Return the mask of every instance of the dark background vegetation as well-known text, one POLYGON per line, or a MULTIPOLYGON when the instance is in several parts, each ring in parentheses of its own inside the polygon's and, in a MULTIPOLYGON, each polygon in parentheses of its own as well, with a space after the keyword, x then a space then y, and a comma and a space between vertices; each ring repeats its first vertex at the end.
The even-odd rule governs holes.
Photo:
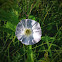
POLYGON ((15 33, 16 27, 20 20, 28 18, 28 19, 32 19, 35 20, 40 23, 42 31, 42 35, 41 40, 40 42, 32 46, 32 50, 34 54, 33 55, 34 62, 62 62, 62 1, 60 0, 0 0, 0 62, 25 62, 27 60, 28 46, 24 45, 19 41, 17 39, 15 35, 15 33))

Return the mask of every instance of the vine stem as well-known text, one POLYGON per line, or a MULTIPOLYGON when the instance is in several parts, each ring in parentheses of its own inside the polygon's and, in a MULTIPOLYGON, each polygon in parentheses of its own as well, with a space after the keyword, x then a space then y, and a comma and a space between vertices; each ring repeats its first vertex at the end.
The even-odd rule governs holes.
POLYGON ((34 62, 33 52, 32 49, 32 45, 28 45, 27 56, 27 62, 34 62))

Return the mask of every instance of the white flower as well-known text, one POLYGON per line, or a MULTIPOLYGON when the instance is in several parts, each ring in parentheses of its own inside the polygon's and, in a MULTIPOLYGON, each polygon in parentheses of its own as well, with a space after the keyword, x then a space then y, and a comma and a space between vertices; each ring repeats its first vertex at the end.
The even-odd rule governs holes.
POLYGON ((34 20, 28 19, 24 19, 22 20, 20 21, 22 22, 19 22, 16 28, 16 32, 15 33, 19 41, 21 41, 23 44, 28 45, 32 45, 37 43, 41 40, 41 36, 42 36, 40 24, 34 20))

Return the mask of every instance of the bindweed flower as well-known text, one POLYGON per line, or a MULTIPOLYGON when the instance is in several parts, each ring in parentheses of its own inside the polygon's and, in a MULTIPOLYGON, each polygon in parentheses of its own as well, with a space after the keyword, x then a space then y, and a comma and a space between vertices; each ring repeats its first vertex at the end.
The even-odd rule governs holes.
POLYGON ((22 42, 23 44, 28 45, 32 45, 37 43, 41 40, 41 36, 42 36, 40 24, 34 20, 28 19, 24 19, 20 21, 17 26, 16 29, 15 35, 17 36, 18 40, 22 42))

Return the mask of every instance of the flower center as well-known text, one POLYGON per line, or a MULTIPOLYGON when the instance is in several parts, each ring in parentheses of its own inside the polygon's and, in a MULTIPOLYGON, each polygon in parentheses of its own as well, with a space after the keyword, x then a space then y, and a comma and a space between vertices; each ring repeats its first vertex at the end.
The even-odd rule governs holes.
POLYGON ((31 34, 31 29, 25 29, 25 35, 28 36, 31 34))

